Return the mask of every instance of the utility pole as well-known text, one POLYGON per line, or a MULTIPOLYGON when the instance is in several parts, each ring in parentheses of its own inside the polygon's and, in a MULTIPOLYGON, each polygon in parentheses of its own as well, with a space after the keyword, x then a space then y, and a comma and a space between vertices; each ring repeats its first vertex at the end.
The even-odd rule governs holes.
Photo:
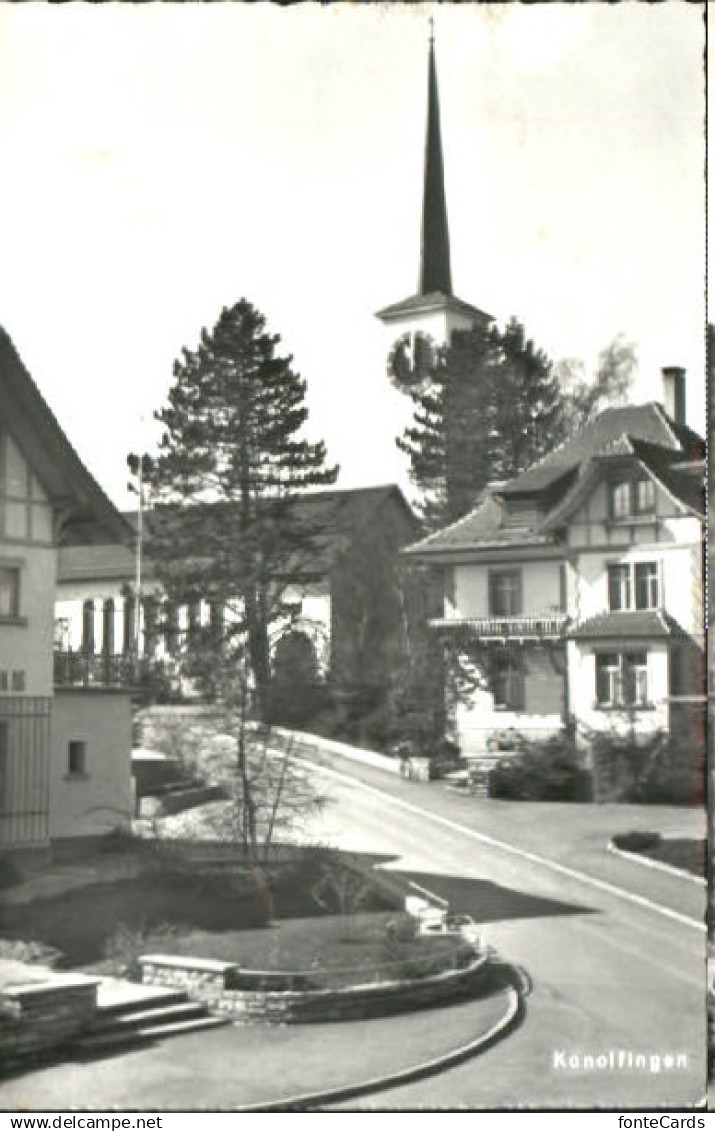
POLYGON ((138 686, 140 678, 140 650, 141 628, 142 590, 142 561, 143 539, 143 511, 144 507, 143 476, 144 458, 143 454, 139 457, 138 466, 138 504, 135 555, 135 627, 134 654, 135 682, 138 686))

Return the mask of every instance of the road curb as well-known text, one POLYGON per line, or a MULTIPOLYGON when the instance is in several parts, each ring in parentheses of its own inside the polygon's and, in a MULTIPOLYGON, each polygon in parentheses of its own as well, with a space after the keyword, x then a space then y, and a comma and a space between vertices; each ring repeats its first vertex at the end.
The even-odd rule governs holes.
POLYGON ((654 860, 640 853, 627 851, 616 846, 612 839, 607 844, 607 852, 613 855, 636 863, 649 868, 683 879, 683 878, 702 886, 706 886, 707 882, 705 878, 697 876, 685 869, 680 869, 660 861, 654 860))
POLYGON ((506 1007, 500 1019, 476 1039, 445 1054, 394 1073, 338 1088, 292 1096, 283 1100, 273 1101, 236 1108, 237 1112, 275 1112, 297 1110, 341 1102, 393 1087, 415 1082, 436 1074, 465 1061, 484 1051, 503 1037, 523 1019, 525 1008, 522 995, 512 983, 503 991, 506 1001, 506 1007))

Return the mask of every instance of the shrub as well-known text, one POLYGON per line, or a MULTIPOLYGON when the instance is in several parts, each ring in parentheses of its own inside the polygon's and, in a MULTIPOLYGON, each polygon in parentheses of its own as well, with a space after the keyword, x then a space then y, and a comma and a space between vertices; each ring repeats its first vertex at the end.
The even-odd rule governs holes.
POLYGON ((662 836, 658 833, 646 831, 635 830, 629 832, 617 835, 613 837, 613 843, 619 848, 625 851, 636 852, 641 852, 659 845, 662 841, 662 836))
POLYGON ((184 932, 178 926, 168 923, 161 923, 149 929, 143 928, 132 928, 122 923, 111 937, 106 941, 104 951, 106 961, 105 965, 107 972, 134 981, 141 981, 140 956, 152 950, 170 948, 184 932))
POLYGON ((591 795, 590 776, 581 766, 579 757, 569 736, 559 735, 540 742, 527 741, 522 752, 511 758, 500 760, 490 774, 490 795, 501 799, 551 801, 588 801, 591 795))
POLYGON ((388 920, 385 926, 385 937, 388 944, 388 953, 392 954, 392 944, 412 942, 417 936, 418 925, 415 918, 407 914, 402 914, 388 920))
POLYGON ((599 734, 592 737, 591 744, 599 795, 603 799, 649 804, 674 804, 691 805, 701 803, 704 796, 703 761, 701 752, 693 745, 665 732, 660 731, 637 742, 632 736, 623 737, 611 734, 599 734))
POLYGON ((0 961, 19 962, 29 964, 37 964, 50 967, 54 966, 62 957, 62 952, 54 947, 34 940, 28 941, 16 939, 0 939, 0 961))

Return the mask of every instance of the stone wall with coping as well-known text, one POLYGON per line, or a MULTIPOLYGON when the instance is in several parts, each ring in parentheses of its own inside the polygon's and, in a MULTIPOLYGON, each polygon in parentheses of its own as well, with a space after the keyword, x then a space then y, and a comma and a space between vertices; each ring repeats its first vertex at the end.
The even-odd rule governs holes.
MULTIPOLYGON (((411 1011, 445 1002, 466 994, 483 971, 488 957, 475 951, 473 959, 461 969, 450 969, 424 977, 371 983, 336 989, 296 990, 291 991, 235 989, 228 988, 232 977, 240 972, 242 980, 250 979, 251 973, 231 964, 165 955, 147 955, 140 958, 143 983, 184 989, 191 998, 202 1002, 213 1012, 246 1023, 260 1022, 293 1023, 346 1020, 411 1011)), ((254 971, 257 982, 266 975, 254 971)))
POLYGON ((0 991, 0 1059, 5 1067, 29 1057, 38 1056, 59 1048, 91 1027, 97 1013, 97 989, 100 979, 83 975, 52 974, 50 980, 6 986, 0 991))

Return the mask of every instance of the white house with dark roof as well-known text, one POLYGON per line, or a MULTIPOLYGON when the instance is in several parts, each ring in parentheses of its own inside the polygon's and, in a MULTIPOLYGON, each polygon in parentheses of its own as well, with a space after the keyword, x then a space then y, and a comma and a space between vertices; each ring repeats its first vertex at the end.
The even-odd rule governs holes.
POLYGON ((464 753, 478 754, 493 747, 504 732, 515 731, 531 736, 547 736, 572 719, 582 732, 629 729, 639 734, 685 725, 686 714, 677 711, 702 694, 704 645, 703 604, 704 442, 683 423, 682 370, 665 370, 664 389, 670 412, 658 403, 607 409, 575 436, 513 480, 492 487, 474 510, 452 525, 407 549, 410 558, 440 567, 444 580, 444 610, 434 627, 461 640, 481 672, 480 685, 468 703, 457 705, 453 722, 464 753))
MULTIPOLYGON (((418 535, 419 523, 397 485, 318 491, 293 498, 290 505, 295 529, 306 534, 306 546, 293 562, 285 560, 283 603, 289 611, 271 627, 274 649, 295 633, 311 645, 319 672, 334 675, 360 666, 360 650, 379 658, 387 680, 392 655, 403 639, 403 610, 396 590, 382 581, 398 561, 398 552, 418 535)), ((217 628, 229 613, 198 592, 189 603, 171 606, 166 599, 151 558, 152 512, 144 514, 145 537, 141 591, 137 600, 134 542, 61 546, 60 550, 55 608, 55 673, 65 686, 91 686, 112 681, 119 685, 132 680, 137 661, 148 672, 155 661, 178 673, 181 658, 191 652, 193 633, 212 624, 217 628)), ((216 523, 229 523, 235 520, 230 504, 215 504, 216 523)), ((136 512, 124 516, 131 529, 136 531, 136 512)))
POLYGON ((56 686, 53 665, 53 631, 58 549, 131 539, 131 531, 76 454, 24 366, 7 334, 0 328, 0 850, 38 848, 70 838, 99 835, 129 820, 132 807, 131 758, 131 703, 128 691, 97 684, 92 690, 56 686))

